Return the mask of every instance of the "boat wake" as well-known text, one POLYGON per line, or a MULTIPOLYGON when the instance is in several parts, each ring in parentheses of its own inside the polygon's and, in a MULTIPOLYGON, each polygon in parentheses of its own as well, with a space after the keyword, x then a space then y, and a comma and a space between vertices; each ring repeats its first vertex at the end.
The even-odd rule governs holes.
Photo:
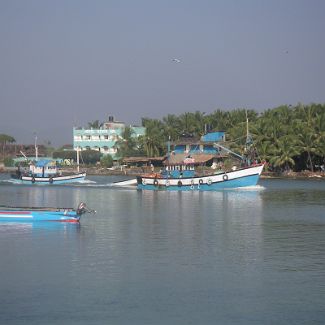
POLYGON ((241 187, 225 189, 223 190, 234 191, 262 191, 266 189, 264 186, 258 185, 253 186, 241 187))
POLYGON ((133 185, 122 185, 114 183, 108 183, 107 186, 112 188, 121 189, 137 189, 137 186, 133 185))
POLYGON ((5 179, 0 181, 2 183, 18 184, 22 184, 21 183, 19 180, 15 179, 5 179))
POLYGON ((87 179, 83 179, 85 180, 76 181, 76 183, 83 184, 97 184, 96 181, 94 181, 87 179))

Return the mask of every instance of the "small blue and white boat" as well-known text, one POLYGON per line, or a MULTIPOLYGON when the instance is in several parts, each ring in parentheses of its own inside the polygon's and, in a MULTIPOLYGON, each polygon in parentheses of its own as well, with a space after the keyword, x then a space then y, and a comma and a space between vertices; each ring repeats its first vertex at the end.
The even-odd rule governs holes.
POLYGON ((85 203, 80 203, 77 209, 69 208, 60 208, 38 207, 16 207, 0 206, 0 221, 11 222, 48 221, 66 222, 75 223, 79 222, 81 217, 85 213, 92 213, 96 212, 87 208, 85 203))
MULTIPOLYGON (((18 182, 20 184, 34 184, 38 185, 61 184, 79 182, 84 180, 86 176, 86 172, 79 172, 79 147, 77 153, 77 173, 64 173, 57 167, 56 161, 49 159, 43 159, 39 160, 38 157, 37 135, 35 138, 35 150, 36 156, 35 161, 29 162, 29 170, 26 172, 22 172, 19 166, 15 174, 11 174, 11 178, 18 182)), ((25 154, 21 150, 21 153, 25 158, 27 162, 28 160, 25 154)))
POLYGON ((52 184, 63 184, 68 183, 79 182, 84 180, 86 176, 86 172, 81 172, 65 174, 60 171, 57 166, 55 161, 51 160, 43 159, 30 164, 28 173, 23 173, 19 168, 16 173, 11 175, 11 177, 20 183, 25 184, 47 185, 52 184))

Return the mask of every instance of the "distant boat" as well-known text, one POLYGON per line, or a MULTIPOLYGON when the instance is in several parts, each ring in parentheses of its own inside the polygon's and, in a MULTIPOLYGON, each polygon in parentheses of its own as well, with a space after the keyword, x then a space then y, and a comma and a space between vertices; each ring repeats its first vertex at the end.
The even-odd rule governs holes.
POLYGON ((79 222, 82 215, 86 213, 94 213, 95 211, 88 209, 85 203, 81 202, 77 209, 69 208, 60 208, 38 207, 16 207, 0 206, 0 221, 12 222, 15 221, 21 222, 38 221, 49 221, 68 222, 75 223, 79 222))
MULTIPOLYGON (((86 172, 79 172, 79 147, 77 153, 77 173, 62 173, 56 165, 56 161, 47 159, 38 160, 38 148, 36 142, 37 137, 35 137, 35 143, 36 161, 29 164, 29 169, 26 173, 24 170, 23 172, 19 166, 15 174, 11 174, 11 178, 16 180, 20 183, 25 184, 48 185, 53 184, 61 184, 77 182, 84 180, 86 176, 86 172)), ((28 160, 26 156, 21 152, 27 161, 28 160)))
POLYGON ((80 181, 84 180, 86 176, 86 172, 81 172, 65 174, 60 171, 56 165, 56 162, 51 160, 41 160, 30 164, 28 173, 22 172, 19 167, 15 174, 11 174, 11 177, 16 180, 23 184, 34 184, 38 185, 43 184, 58 184, 71 183, 80 181))

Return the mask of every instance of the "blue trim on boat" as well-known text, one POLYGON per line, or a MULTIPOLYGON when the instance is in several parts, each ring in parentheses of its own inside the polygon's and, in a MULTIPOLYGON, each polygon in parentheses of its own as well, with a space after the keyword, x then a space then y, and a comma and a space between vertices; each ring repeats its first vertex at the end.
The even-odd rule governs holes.
POLYGON ((53 177, 53 181, 51 182, 50 183, 49 177, 42 179, 42 177, 35 177, 35 182, 32 182, 32 180, 25 180, 23 179, 19 180, 18 179, 19 183, 25 184, 40 185, 45 185, 62 184, 73 183, 81 181, 85 179, 86 175, 87 174, 82 174, 82 176, 78 175, 77 175, 74 177, 70 175, 66 177, 70 177, 67 179, 60 179, 60 177, 53 177))
POLYGON ((4 210, 0 210, 0 221, 11 221, 9 222, 16 221, 20 222, 33 221, 50 221, 71 222, 79 222, 80 216, 74 211, 62 212, 64 211, 20 211, 4 210))
POLYGON ((258 173, 253 175, 239 177, 235 179, 222 181, 211 183, 211 185, 206 184, 198 185, 192 185, 172 186, 174 185, 166 186, 157 186, 149 184, 144 185, 142 184, 138 184, 138 189, 143 190, 156 190, 179 191, 212 191, 225 189, 230 188, 234 188, 252 186, 256 186, 259 179, 258 173))

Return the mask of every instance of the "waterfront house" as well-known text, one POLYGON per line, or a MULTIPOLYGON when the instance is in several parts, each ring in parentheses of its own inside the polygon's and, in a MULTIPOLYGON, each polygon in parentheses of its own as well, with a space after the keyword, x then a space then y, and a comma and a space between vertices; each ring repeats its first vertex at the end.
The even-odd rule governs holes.
MULTIPOLYGON (((116 122, 112 116, 110 116, 108 121, 103 124, 103 126, 97 129, 91 128, 79 128, 75 127, 73 130, 73 144, 74 150, 94 150, 98 151, 102 153, 111 155, 113 159, 118 159, 118 141, 123 139, 122 135, 126 125, 125 123, 117 121, 116 122)), ((137 126, 130 126, 133 132, 133 136, 137 137, 141 136, 145 134, 145 128, 137 126)))
POLYGON ((191 136, 184 136, 179 140, 172 143, 173 151, 176 154, 183 154, 183 153, 191 155, 193 154, 197 155, 198 154, 205 154, 216 155, 220 153, 220 149, 215 147, 214 144, 218 142, 225 142, 225 131, 220 131, 218 132, 214 132, 208 133, 204 135, 200 138, 195 138, 191 136))
POLYGON ((170 143, 170 151, 165 157, 126 157, 122 161, 130 167, 140 167, 147 168, 151 166, 157 167, 161 167, 165 164, 180 164, 187 159, 192 159, 198 165, 203 165, 216 166, 219 160, 228 157, 227 153, 223 152, 220 148, 215 146, 215 143, 225 142, 225 132, 220 131, 218 132, 213 132, 205 134, 201 137, 183 136, 178 140, 170 143))

